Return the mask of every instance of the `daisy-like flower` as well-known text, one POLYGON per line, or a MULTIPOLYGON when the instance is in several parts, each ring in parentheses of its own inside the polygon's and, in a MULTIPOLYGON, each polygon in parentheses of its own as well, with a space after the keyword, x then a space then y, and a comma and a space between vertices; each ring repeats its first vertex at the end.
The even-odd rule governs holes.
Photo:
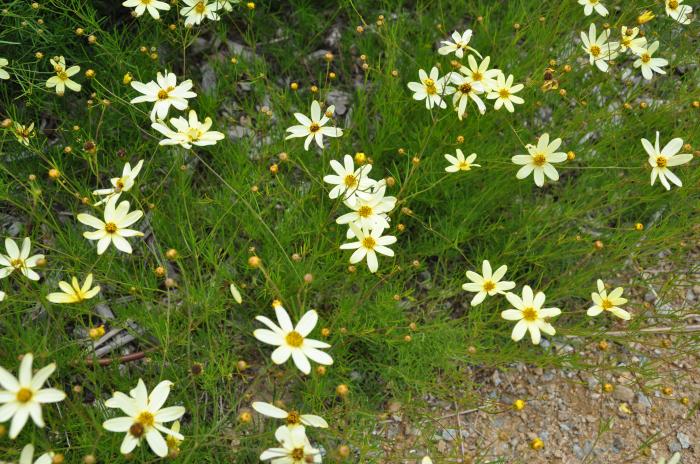
POLYGON ((382 230, 390 227, 389 226, 387 213, 394 209, 396 202, 396 198, 392 196, 385 196, 386 184, 383 180, 376 184, 368 198, 362 198, 358 197, 355 202, 346 204, 352 211, 341 216, 335 221, 339 224, 345 224, 352 223, 361 228, 382 230))
POLYGON ((597 285, 598 293, 594 292, 590 295, 594 305, 587 310, 587 315, 591 317, 597 316, 604 311, 608 311, 614 315, 624 320, 631 320, 631 314, 619 307, 627 302, 627 299, 621 297, 623 290, 622 286, 616 288, 608 294, 603 281, 598 278, 597 285))
POLYGON ((258 458, 262 461, 271 460, 271 464, 298 464, 321 463, 322 458, 319 450, 312 447, 305 433, 305 428, 301 426, 291 428, 283 426, 276 431, 275 436, 282 447, 266 449, 258 458))
POLYGON ((143 212, 139 210, 129 211, 129 201, 123 201, 116 205, 118 198, 114 197, 106 203, 103 221, 91 215, 83 213, 77 216, 78 221, 96 229, 95 231, 86 231, 82 235, 89 240, 98 240, 97 247, 98 256, 102 254, 112 242, 116 248, 126 253, 132 253, 132 247, 126 239, 126 237, 143 236, 142 232, 126 228, 136 222, 143 216, 143 212))
POLYGON ((432 459, 428 456, 424 456, 421 462, 421 464, 433 464, 433 463, 432 459))
POLYGON ((657 130, 655 144, 653 145, 646 139, 641 139, 642 144, 649 157, 648 162, 652 168, 651 177, 651 185, 654 185, 657 177, 667 190, 671 190, 670 181, 679 187, 683 186, 681 180, 672 172, 667 168, 687 163, 692 160, 693 154, 677 154, 683 146, 683 140, 680 138, 675 138, 666 144, 663 149, 660 149, 659 138, 659 133, 657 130))
POLYGON ((449 73, 441 79, 439 76, 439 71, 437 67, 433 67, 429 75, 422 69, 419 70, 419 76, 420 82, 409 82, 407 85, 410 90, 414 92, 413 99, 418 101, 425 100, 426 108, 431 110, 435 105, 443 109, 447 106, 442 97, 451 94, 455 91, 454 87, 444 85, 451 78, 449 73))
POLYGON ((688 5, 682 4, 684 0, 665 0, 665 9, 667 14, 672 18, 681 24, 685 25, 690 24, 691 20, 692 11, 692 7, 688 5))
POLYGON ((445 171, 452 173, 462 171, 467 171, 471 170, 471 167, 480 167, 480 164, 473 164, 477 157, 477 153, 472 153, 466 159, 461 149, 457 148, 456 151, 456 157, 449 154, 445 154, 444 156, 450 164, 450 165, 445 168, 445 171))
POLYGON ((506 320, 513 321, 518 321, 513 329, 511 337, 515 341, 520 341, 528 330, 530 332, 531 338, 533 344, 540 344, 541 332, 551 336, 555 334, 555 329, 547 320, 552 317, 558 316, 562 311, 558 308, 553 307, 547 308, 542 307, 545 301, 545 293, 539 292, 534 296, 531 287, 524 285, 522 293, 522 298, 513 293, 506 293, 506 297, 511 304, 516 309, 509 309, 502 312, 501 317, 506 320))
POLYGON ((159 383, 149 395, 143 380, 139 379, 137 386, 129 392, 129 396, 121 392, 114 392, 112 397, 105 402, 106 407, 119 409, 127 415, 106 420, 102 425, 106 430, 119 433, 126 432, 120 450, 121 454, 128 454, 141 444, 144 437, 152 451, 160 457, 165 457, 168 453, 168 446, 161 433, 171 435, 180 441, 185 438, 179 433, 162 425, 174 421, 184 416, 185 408, 181 406, 162 407, 165 403, 170 393, 172 382, 166 380, 159 383))
POLYGON ((143 165, 143 160, 141 160, 132 168, 129 162, 124 165, 121 177, 110 178, 110 181, 114 187, 106 189, 100 189, 93 191, 93 195, 101 196, 105 196, 107 197, 93 205, 97 206, 108 201, 113 197, 118 195, 122 192, 129 191, 134 185, 136 176, 138 175, 143 165))
POLYGON ((331 348, 328 343, 306 338, 316 325, 319 318, 315 310, 306 312, 294 327, 288 314, 279 301, 273 303, 279 326, 264 316, 257 316, 256 320, 266 325, 269 329, 256 329, 253 334, 256 338, 264 343, 279 347, 273 351, 271 358, 274 363, 279 365, 285 363, 291 356, 296 367, 305 374, 309 375, 311 368, 309 359, 323 365, 333 365, 333 358, 319 349, 331 348))
POLYGON ((193 145, 202 146, 214 145, 220 140, 224 139, 224 134, 216 131, 209 131, 213 123, 211 117, 206 117, 204 121, 200 122, 196 113, 194 110, 189 110, 188 119, 183 117, 171 118, 169 123, 177 129, 177 132, 172 130, 167 126, 160 122, 153 122, 151 127, 167 137, 160 141, 160 145, 180 145, 189 150, 193 145))
POLYGON ((42 388, 47 379, 56 369, 56 363, 49 364, 32 375, 33 354, 27 352, 22 359, 19 370, 19 377, 17 378, 0 366, 0 386, 4 390, 0 390, 0 422, 4 422, 12 418, 9 434, 10 439, 15 439, 24 427, 30 416, 38 427, 45 427, 41 408, 42 404, 60 402, 67 396, 63 391, 52 388, 42 388))
POLYGON ((131 100, 131 103, 152 102, 154 105, 150 115, 152 121, 159 119, 164 119, 167 115, 171 105, 178 110, 185 110, 188 105, 187 99, 197 97, 196 93, 191 91, 193 84, 189 79, 177 84, 177 76, 173 73, 165 72, 165 76, 158 71, 155 81, 144 83, 137 81, 132 81, 131 85, 134 89, 143 94, 131 100))
POLYGON ((661 74, 667 74, 661 67, 668 65, 668 60, 661 58, 655 58, 651 56, 655 53, 659 46, 659 42, 655 41, 647 48, 643 48, 637 51, 639 58, 632 64, 636 68, 641 68, 643 77, 648 80, 652 79, 654 72, 661 74))
POLYGON ((323 181, 334 186, 329 193, 330 199, 335 199, 342 196, 342 199, 350 204, 354 204, 357 198, 369 199, 372 196, 370 190, 377 182, 367 176, 372 168, 372 164, 365 164, 355 169, 353 157, 349 155, 344 155, 343 164, 335 160, 330 161, 331 168, 335 171, 336 175, 325 175, 323 181))
POLYGON ((296 410, 292 410, 288 412, 269 403, 263 402, 253 402, 252 407, 259 413, 266 416, 279 419, 284 419, 287 427, 308 426, 322 428, 328 428, 328 424, 322 417, 308 414, 302 414, 296 410))
POLYGON ((582 31, 580 35, 583 43, 582 47, 589 55, 589 60, 591 65, 596 65, 598 69, 604 72, 608 72, 609 66, 608 61, 615 59, 618 55, 617 49, 620 45, 616 42, 608 42, 610 34, 610 29, 604 29, 598 37, 596 34, 596 27, 593 22, 589 27, 589 31, 587 35, 582 31))
POLYGON ((630 50, 637 55, 647 46, 647 41, 645 37, 637 37, 639 33, 639 27, 628 28, 627 26, 622 26, 621 30, 620 51, 623 52, 630 50))
POLYGON ((452 83, 456 86, 453 96, 453 105, 458 114, 459 121, 460 119, 461 121, 466 111, 466 107, 470 99, 476 104, 478 109, 481 114, 485 114, 486 108, 484 103, 478 95, 479 95, 485 92, 482 82, 473 82, 471 78, 457 73, 452 73, 452 83))
POLYGON ((472 300, 470 305, 475 306, 481 303, 487 296, 493 296, 497 294, 503 294, 507 291, 515 288, 515 282, 502 280, 507 270, 507 265, 502 265, 493 273, 489 260, 484 260, 482 264, 482 275, 472 271, 467 271, 466 276, 472 281, 461 286, 466 291, 477 293, 472 300))
POLYGON ((340 245, 340 249, 353 249, 357 250, 351 256, 349 260, 351 264, 357 263, 366 258, 369 270, 373 273, 377 271, 378 267, 377 253, 387 256, 394 257, 394 251, 387 247, 396 242, 396 237, 388 235, 382 236, 383 229, 379 228, 373 229, 369 232, 358 227, 354 223, 350 223, 349 226, 357 241, 340 245))
POLYGON ((56 74, 47 80, 46 85, 49 89, 55 87, 57 95, 63 96, 66 88, 78 92, 81 90, 81 85, 71 80, 70 77, 76 74, 80 71, 80 67, 76 65, 66 68, 65 58, 62 56, 58 57, 55 57, 50 60, 56 74))
POLYGON ((311 118, 301 113, 295 113, 294 116, 301 125, 290 126, 286 131, 290 133, 286 138, 286 140, 293 138, 306 137, 304 147, 307 151, 312 140, 314 140, 319 147, 323 149, 323 136, 336 137, 341 137, 343 133, 342 129, 335 127, 324 127, 324 125, 330 121, 335 109, 334 105, 329 106, 322 116, 319 102, 314 100, 311 105, 311 118))
POLYGON ((135 17, 141 17, 146 10, 152 18, 158 20, 160 16, 159 10, 167 11, 170 10, 170 4, 157 0, 126 0, 121 4, 125 7, 134 8, 135 17))
POLYGON ((9 73, 4 69, 3 68, 7 66, 10 62, 5 58, 0 58, 0 79, 9 79, 10 77, 9 73))
POLYGON ((211 2, 208 0, 182 0, 185 5, 180 11, 181 15, 185 16, 185 26, 190 27, 194 25, 199 25, 205 19, 209 19, 213 21, 217 21, 221 18, 217 12, 222 6, 223 2, 215 0, 211 2))
POLYGON ((490 91, 494 89, 497 83, 497 77, 503 73, 498 69, 489 69, 488 67, 490 63, 490 56, 485 57, 480 64, 477 64, 476 59, 471 55, 469 55, 467 60, 469 65, 460 67, 460 73, 467 77, 468 82, 481 84, 485 92, 486 91, 490 91))
POLYGON ((560 147, 562 140, 559 138, 555 139, 550 143, 548 134, 545 133, 539 138, 537 146, 527 145, 529 155, 516 155, 512 157, 512 162, 522 166, 518 171, 516 175, 517 179, 523 179, 533 173, 535 184, 539 187, 543 187, 545 176, 554 181, 558 181, 559 175, 552 163, 559 163, 565 161, 567 157, 566 153, 555 151, 560 147))
POLYGON ((71 284, 62 280, 58 284, 62 292, 51 293, 47 295, 47 300, 53 303, 65 304, 78 303, 92 298, 100 292, 100 286, 92 287, 93 276, 90 272, 81 287, 76 277, 72 277, 71 284))
POLYGON ((39 254, 29 257, 31 250, 31 241, 27 236, 23 239, 21 251, 13 240, 7 237, 5 241, 6 255, 0 253, 0 279, 8 276, 16 270, 18 270, 26 277, 34 281, 39 281, 40 277, 32 268, 37 266, 38 261, 44 259, 44 254, 39 254))
POLYGON ((27 444, 23 449, 20 455, 19 464, 51 464, 56 453, 50 452, 44 453, 35 460, 34 459, 34 453, 35 449, 33 444, 27 444))
POLYGON ((34 122, 30 123, 28 126, 15 122, 13 128, 13 132, 18 142, 28 147, 30 138, 34 135, 34 122))
POLYGON ((608 11, 604 5, 598 0, 578 0, 578 4, 583 5, 584 7, 584 14, 587 16, 591 15, 594 10, 601 16, 608 16, 608 11))
POLYGON ((438 53, 442 55, 447 55, 451 53, 455 53, 456 57, 461 59, 464 55, 464 51, 471 51, 481 57, 481 55, 473 48, 468 45, 470 41, 473 33, 471 29, 468 29, 461 34, 457 31, 452 32, 452 41, 448 40, 440 42, 444 45, 438 49, 438 53))
POLYGON ((180 446, 183 440, 183 439, 177 437, 183 437, 180 433, 181 425, 178 419, 177 421, 174 422, 170 428, 171 432, 166 435, 165 440, 168 448, 168 452, 171 456, 174 455, 176 456, 180 450, 180 446))
POLYGON ((498 110, 504 105, 509 112, 514 112, 514 108, 513 104, 520 104, 525 103, 523 99, 515 94, 524 88, 524 84, 519 84, 513 85, 513 76, 511 75, 506 79, 504 74, 498 74, 496 83, 493 87, 491 92, 487 94, 487 99, 495 99, 494 109, 498 110))

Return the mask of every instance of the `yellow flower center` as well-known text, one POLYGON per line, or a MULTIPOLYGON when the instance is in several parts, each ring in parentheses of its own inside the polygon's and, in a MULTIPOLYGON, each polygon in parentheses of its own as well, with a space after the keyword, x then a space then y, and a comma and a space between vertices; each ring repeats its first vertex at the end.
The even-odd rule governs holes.
POLYGON ((470 84, 469 83, 465 83, 461 85, 460 86, 460 92, 466 94, 470 92, 471 92, 472 88, 470 84))
POLYGON ((318 132, 320 130, 320 126, 319 124, 314 122, 310 125, 309 130, 312 133, 318 132))
POLYGON ((166 438, 166 443, 169 449, 171 450, 175 450, 179 447, 180 443, 180 440, 169 434, 166 438))
MULTIPOLYGON (((623 46, 628 46, 630 45, 632 41, 631 38, 625 36, 625 37, 622 38, 621 42, 623 46)), ((629 35, 631 34, 630 31, 627 31, 628 36, 629 35)))
POLYGON ((14 259, 11 261, 11 265, 16 269, 22 269, 20 268, 24 267, 24 262, 22 259, 16 258, 18 259, 14 259))
POLYGON ((295 331, 291 331, 286 335, 285 340, 287 344, 293 347, 298 348, 302 346, 304 339, 302 335, 295 331))
POLYGON ((470 165, 465 159, 464 161, 460 161, 458 167, 461 170, 466 171, 470 170, 470 165))
POLYGON ((150 4, 152 0, 141 0, 141 3, 145 5, 149 5, 150 4))
POLYGON ((668 3, 668 5, 669 9, 674 10, 678 8, 679 4, 677 0, 670 0, 668 3))
POLYGON ((190 141, 198 141, 204 134, 205 133, 200 130, 195 128, 189 128, 186 133, 187 136, 190 141))
POLYGON ((656 160, 657 167, 663 168, 667 166, 667 158, 663 156, 658 156, 656 160))
POLYGON ((293 410, 288 413, 286 420, 287 425, 296 425, 301 424, 301 419, 300 414, 296 411, 293 410))
POLYGON ((472 80, 475 81, 480 81, 483 79, 483 75, 478 71, 474 71, 473 73, 472 71, 472 80))
POLYGON ((304 459, 305 455, 304 450, 303 448, 295 448, 291 453, 291 457, 296 461, 300 461, 304 459))
POLYGON ((195 11, 200 14, 204 13, 206 8, 204 2, 201 1, 197 3, 195 7, 195 11))
POLYGON ((500 98, 504 99, 508 99, 510 95, 510 93, 508 89, 504 88, 500 90, 499 93, 500 98))
POLYGON ((120 178, 116 183, 116 187, 118 190, 122 190, 124 188, 125 184, 125 183, 123 180, 123 178, 120 178))
POLYGON ((155 422, 155 418, 153 414, 151 412, 147 411, 143 411, 137 416, 136 421, 137 423, 141 424, 144 428, 153 427, 153 426, 155 422))
POLYGON ((169 91, 165 89, 160 89, 157 94, 157 98, 160 100, 164 100, 168 98, 169 96, 169 91))
POLYGON ((105 231, 110 234, 113 234, 117 232, 118 228, 116 224, 112 222, 109 222, 105 224, 105 231))
POLYGON ((542 153, 536 153, 533 157, 533 163, 537 166, 542 166, 547 163, 547 157, 542 153))
POLYGON ((526 307, 526 308, 522 310, 522 313, 523 319, 529 322, 533 322, 537 320, 538 318, 538 313, 536 309, 532 307, 526 307))
POLYGON ((32 398, 33 397, 33 393, 30 389, 26 388, 20 388, 16 394, 16 400, 21 403, 25 403, 29 402, 32 398))
POLYGON ((361 206, 358 211, 358 215, 361 217, 366 218, 371 216, 373 212, 372 208, 369 206, 361 206))
POLYGON ((597 45, 591 45, 590 48, 590 53, 595 57, 599 56, 601 52, 601 50, 599 46, 597 45))
POLYGON ((353 187, 357 186, 358 182, 354 175, 346 175, 344 179, 344 183, 346 187, 353 187))
POLYGON ((423 82, 426 87, 433 87, 435 86, 435 82, 432 79, 428 78, 423 81, 423 82))
POLYGON ((601 307, 605 310, 610 310, 614 305, 608 298, 602 300, 602 302, 601 307))
POLYGON ((65 81, 66 80, 69 78, 66 72, 62 71, 60 72, 58 72, 57 75, 59 78, 60 79, 65 81))
POLYGON ((644 64, 645 63, 649 62, 651 59, 651 58, 650 54, 646 53, 644 53, 643 55, 642 53, 641 60, 644 64))
POLYGON ((376 246, 376 242, 374 238, 370 236, 368 236, 363 239, 362 244, 364 248, 371 250, 376 246))
POLYGON ((489 280, 485 280, 483 284, 483 290, 487 292, 494 290, 496 287, 495 283, 493 281, 489 280))
POLYGON ((54 67, 54 71, 57 73, 63 72, 63 67, 60 65, 55 65, 54 67))

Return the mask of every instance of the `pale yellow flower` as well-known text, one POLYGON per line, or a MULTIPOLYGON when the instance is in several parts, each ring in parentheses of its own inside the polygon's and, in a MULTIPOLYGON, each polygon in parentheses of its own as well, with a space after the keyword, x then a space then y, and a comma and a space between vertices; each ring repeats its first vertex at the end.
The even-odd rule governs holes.
POLYGON ((96 286, 91 288, 93 279, 93 274, 88 274, 81 288, 76 277, 72 277, 71 284, 61 280, 58 285, 62 292, 51 293, 47 296, 47 300, 53 303, 65 304, 76 303, 92 298, 100 292, 100 286, 96 286))
POLYGON ((78 93, 81 89, 81 85, 71 80, 70 77, 78 73, 80 70, 80 66, 73 66, 66 68, 65 58, 62 56, 52 58, 50 61, 53 66, 56 76, 53 76, 47 80, 46 85, 49 89, 55 87, 57 95, 62 96, 65 92, 65 87, 78 93))

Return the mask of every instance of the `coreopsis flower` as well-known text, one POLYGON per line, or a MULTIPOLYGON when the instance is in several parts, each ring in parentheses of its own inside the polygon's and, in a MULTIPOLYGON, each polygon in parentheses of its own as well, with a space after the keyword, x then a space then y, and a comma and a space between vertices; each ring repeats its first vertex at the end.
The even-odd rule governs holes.
POLYGON ((655 16, 655 15, 652 11, 648 10, 644 10, 637 18, 637 23, 640 25, 646 24, 656 17, 655 16))
POLYGON ((587 16, 591 15, 594 10, 601 16, 608 16, 608 11, 604 5, 598 0, 578 0, 578 4, 583 5, 584 7, 584 14, 587 16))
POLYGON ((639 58, 632 64, 636 68, 641 68, 643 77, 648 80, 652 79, 654 72, 661 74, 667 74, 661 67, 668 65, 668 60, 661 58, 656 58, 652 57, 653 53, 657 50, 660 42, 656 41, 647 47, 649 48, 643 48, 637 51, 639 58))
POLYGON ((478 95, 479 95, 485 92, 483 85, 479 82, 473 82, 470 77, 465 76, 458 73, 452 73, 452 82, 455 86, 455 91, 453 95, 453 105, 458 114, 459 121, 460 119, 461 121, 466 111, 466 107, 470 99, 476 104, 478 109, 481 114, 485 114, 486 108, 484 103, 478 95))
POLYGON ((168 398, 173 383, 167 380, 160 382, 149 395, 143 380, 139 379, 137 386, 129 392, 129 396, 121 392, 114 392, 112 397, 105 402, 106 407, 119 409, 127 415, 106 420, 102 425, 106 430, 119 433, 126 432, 119 451, 123 454, 128 454, 141 444, 144 438, 153 452, 160 457, 165 457, 168 453, 168 446, 161 433, 170 435, 179 440, 185 439, 180 433, 168 428, 163 425, 176 420, 185 415, 185 408, 181 406, 162 407, 168 398))
POLYGON ((187 99, 197 97, 196 93, 192 91, 193 83, 189 79, 177 84, 177 78, 175 74, 166 72, 165 75, 158 72, 155 81, 144 83, 137 81, 131 81, 131 87, 143 94, 131 100, 131 103, 152 102, 154 105, 150 115, 152 121, 159 119, 164 119, 167 115, 171 105, 178 110, 185 110, 188 105, 187 99))
POLYGON ((291 427, 282 426, 276 431, 275 436, 282 447, 266 449, 258 458, 262 461, 270 460, 274 464, 298 464, 321 463, 322 458, 319 450, 312 447, 307 437, 303 426, 291 427))
POLYGON ((693 154, 677 154, 683 146, 683 140, 680 138, 675 138, 666 144, 663 149, 660 149, 659 138, 659 133, 657 130, 655 143, 653 146, 647 139, 641 139, 642 144, 649 157, 648 162, 652 168, 651 177, 651 185, 653 185, 658 177, 663 186, 669 191, 671 187, 669 181, 681 188, 682 181, 672 172, 667 168, 687 163, 692 160, 693 154))
POLYGON ((34 458, 34 453, 35 449, 33 444, 27 444, 23 449, 20 455, 19 464, 52 464, 55 453, 51 452, 47 452, 38 457, 35 461, 34 458))
POLYGON ((447 55, 454 52, 457 58, 463 58, 465 51, 471 51, 482 57, 474 48, 468 46, 472 36, 472 30, 468 29, 461 34, 457 31, 452 32, 452 41, 448 40, 440 42, 444 45, 438 49, 438 53, 442 55, 447 55))
POLYGON ((455 88, 445 85, 451 78, 449 73, 441 79, 439 76, 439 71, 437 67, 433 67, 429 75, 422 69, 419 70, 419 76, 420 82, 409 82, 407 85, 410 90, 414 92, 413 99, 418 101, 425 100, 426 108, 431 109, 435 106, 442 108, 446 108, 446 104, 443 99, 444 96, 454 93, 455 88))
POLYGON ((330 161, 331 168, 335 171, 336 175, 325 175, 323 181, 334 186, 329 193, 330 199, 335 199, 339 197, 350 204, 354 204, 357 198, 369 199, 372 195, 370 190, 377 182, 367 176, 373 167, 370 163, 364 164, 355 169, 353 157, 349 155, 344 155, 343 164, 335 160, 330 161))
POLYGON ((622 26, 621 31, 620 47, 619 49, 622 53, 629 49, 635 54, 639 54, 647 45, 647 41, 645 37, 637 37, 639 33, 639 27, 628 28, 627 26, 622 26))
POLYGON ((603 281, 598 278, 597 285, 598 293, 594 292, 591 295, 594 305, 587 310, 587 315, 591 317, 597 316, 604 311, 608 311, 614 315, 624 320, 630 320, 631 316, 629 312, 619 307, 627 302, 627 299, 621 297, 623 290, 622 286, 616 288, 608 294, 603 281))
POLYGON ((421 464, 433 464, 433 463, 432 459, 428 456, 424 456, 421 462, 421 464))
POLYGON ((152 123, 152 128, 165 135, 166 139, 160 141, 159 145, 179 145, 189 150, 193 145, 200 146, 206 146, 213 145, 225 137, 223 133, 209 130, 213 123, 211 117, 206 117, 204 121, 200 122, 196 113, 194 110, 189 110, 188 119, 183 117, 171 118, 169 123, 178 131, 174 131, 164 124, 160 122, 156 122, 152 123))
POLYGON ((118 196, 122 192, 129 191, 133 186, 136 178, 143 166, 143 160, 141 160, 132 168, 129 162, 126 162, 123 168, 122 175, 121 177, 110 178, 110 181, 113 186, 112 188, 104 189, 100 189, 93 191, 93 195, 102 196, 107 196, 102 200, 98 202, 93 206, 97 206, 108 201, 113 197, 118 196))
POLYGON ((550 335, 554 335, 556 331, 552 325, 548 322, 548 319, 557 316, 561 313, 560 309, 555 307, 545 308, 542 307, 545 301, 545 293, 539 292, 534 296, 532 290, 529 286, 525 285, 522 291, 522 298, 513 293, 506 293, 506 297, 514 308, 506 310, 501 313, 501 317, 506 320, 513 321, 517 321, 511 336, 514 341, 520 341, 528 330, 530 332, 531 338, 533 344, 540 344, 541 332, 550 335))
POLYGON ((320 349, 330 348, 329 344, 320 341, 307 338, 316 325, 319 318, 315 310, 306 312, 294 327, 288 314, 279 301, 275 301, 273 304, 279 326, 264 316, 257 316, 256 320, 266 325, 269 329, 256 329, 253 334, 258 340, 277 347, 272 353, 271 358, 274 363, 279 365, 285 363, 291 356, 296 367, 305 374, 309 375, 311 368, 309 359, 323 365, 333 365, 333 359, 320 349))
POLYGON ((33 356, 30 352, 23 356, 20 366, 18 379, 0 366, 0 405, 0 423, 12 419, 9 432, 10 439, 16 439, 30 417, 38 427, 45 427, 42 412, 42 404, 60 402, 67 396, 63 391, 52 388, 42 388, 47 379, 56 370, 56 364, 52 363, 33 374, 32 370, 33 356))
POLYGON ((608 42, 610 34, 610 29, 603 30, 600 35, 596 36, 596 27, 593 22, 589 28, 588 34, 581 32, 580 36, 583 43, 582 47, 589 55, 589 60, 591 65, 596 65, 600 71, 606 72, 609 68, 608 61, 615 59, 618 55, 617 49, 620 45, 616 42, 608 42))
POLYGON ((456 151, 456 157, 449 154, 445 154, 444 156, 450 164, 450 165, 445 168, 445 171, 451 173, 462 171, 469 171, 473 167, 480 167, 480 165, 473 162, 477 159, 477 154, 475 153, 470 154, 466 159, 461 149, 457 148, 456 151))
POLYGON ((170 10, 170 5, 165 2, 157 0, 126 0, 121 4, 125 7, 130 8, 134 8, 135 17, 141 17, 146 10, 152 18, 158 20, 160 16, 159 10, 167 11, 170 10))
POLYGON ((269 403, 263 402, 253 402, 252 405, 253 409, 259 413, 266 416, 279 419, 284 419, 287 427, 308 426, 322 428, 328 428, 328 424, 322 417, 308 414, 302 414, 296 410, 292 410, 288 412, 269 403))
POLYGON ((20 271, 27 278, 34 281, 38 281, 40 277, 32 268, 37 266, 39 260, 44 259, 44 255, 40 254, 29 256, 31 251, 31 241, 27 236, 23 239, 21 251, 13 240, 7 237, 5 241, 6 254, 0 254, 0 279, 8 276, 16 270, 20 271))
POLYGON ((343 133, 342 129, 335 127, 324 127, 330 120, 329 115, 333 114, 335 109, 334 105, 329 106, 322 116, 319 102, 314 100, 311 105, 311 118, 301 113, 295 113, 294 116, 301 125, 290 126, 286 131, 290 133, 286 138, 287 140, 292 138, 307 137, 303 145, 307 151, 311 142, 313 139, 319 147, 323 149, 323 136, 336 137, 341 137, 343 133))
POLYGON ((13 132, 18 142, 26 146, 30 145, 29 144, 29 139, 33 136, 34 128, 34 124, 33 122, 28 125, 24 125, 14 121, 13 132))
POLYGON ((385 196, 386 184, 383 180, 376 183, 371 193, 367 198, 359 197, 352 203, 346 204, 352 211, 337 218, 336 223, 343 224, 354 223, 358 228, 375 229, 384 229, 389 228, 388 218, 387 213, 394 209, 397 199, 392 196, 385 196))
POLYGON ((492 87, 492 91, 487 94, 487 99, 495 99, 494 109, 498 110, 504 105, 509 112, 514 112, 514 108, 513 104, 520 104, 525 103, 523 99, 515 94, 524 88, 524 84, 519 84, 513 85, 513 75, 509 75, 507 79, 502 73, 497 76, 496 84, 492 87))
POLYGON ((89 240, 98 240, 97 247, 98 256, 102 254, 112 242, 116 248, 125 253, 132 253, 132 247, 126 239, 126 237, 143 236, 142 232, 127 228, 143 217, 143 212, 139 210, 129 211, 129 201, 123 201, 116 205, 118 198, 114 197, 106 203, 103 221, 89 214, 82 213, 77 216, 78 221, 96 229, 95 231, 86 231, 82 235, 89 240))
POLYGON ((9 73, 4 69, 3 68, 7 66, 10 62, 5 58, 0 58, 0 79, 9 79, 10 77, 9 73))
POLYGON ((468 82, 481 84, 485 92, 486 91, 493 91, 496 85, 498 76, 504 74, 498 69, 489 69, 488 67, 490 63, 490 56, 485 57, 480 64, 477 64, 476 59, 470 54, 467 59, 468 66, 462 66, 460 69, 460 73, 467 77, 468 82))
POLYGON ((665 0, 665 9, 667 14, 672 18, 681 24, 685 25, 690 24, 691 20, 692 11, 692 7, 688 5, 682 4, 684 0, 665 0))
POLYGON ((166 435, 165 439, 168 449, 169 454, 175 453, 179 452, 180 448, 179 448, 183 440, 180 433, 181 425, 179 419, 172 424, 170 428, 170 432, 166 435))
POLYGON ((519 180, 528 177, 532 172, 535 183, 538 187, 543 187, 545 176, 554 181, 558 181, 559 175, 552 163, 560 163, 567 159, 567 153, 555 151, 560 147, 562 141, 559 137, 550 142, 548 133, 544 133, 538 140, 537 146, 527 144, 529 155, 516 155, 512 157, 512 162, 522 166, 518 171, 516 176, 519 180))
POLYGON ((65 92, 65 87, 78 93, 81 89, 81 85, 71 80, 70 77, 76 74, 80 71, 80 67, 76 65, 66 68, 65 58, 62 56, 58 57, 55 57, 50 60, 56 75, 51 77, 47 80, 46 85, 49 89, 55 87, 57 95, 62 96, 65 92))
POLYGON ((222 2, 215 0, 210 2, 209 0, 182 0, 185 5, 180 11, 181 15, 185 16, 185 26, 199 25, 205 19, 209 19, 213 21, 217 21, 221 18, 217 12, 222 7, 222 2))
POLYGON ((394 257, 394 252, 387 246, 397 242, 396 237, 388 235, 382 236, 383 229, 379 228, 373 229, 369 232, 358 227, 354 223, 349 223, 349 227, 357 240, 356 242, 346 243, 340 246, 341 249, 355 249, 349 260, 351 264, 357 263, 366 258, 369 270, 373 273, 377 271, 378 267, 377 253, 387 256, 394 257))
POLYGON ((467 271, 466 276, 472 281, 461 286, 466 291, 477 293, 472 300, 470 305, 475 306, 481 303, 487 296, 493 296, 497 294, 503 294, 507 291, 515 288, 515 282, 502 280, 507 270, 507 265, 502 265, 493 273, 489 260, 484 260, 482 264, 482 275, 472 271, 467 271))
POLYGON ((76 277, 72 277, 71 283, 60 281, 58 284, 62 292, 51 293, 47 295, 47 300, 53 303, 65 304, 78 303, 92 298, 100 292, 100 286, 92 287, 93 276, 90 272, 86 278, 82 286, 80 286, 76 277))

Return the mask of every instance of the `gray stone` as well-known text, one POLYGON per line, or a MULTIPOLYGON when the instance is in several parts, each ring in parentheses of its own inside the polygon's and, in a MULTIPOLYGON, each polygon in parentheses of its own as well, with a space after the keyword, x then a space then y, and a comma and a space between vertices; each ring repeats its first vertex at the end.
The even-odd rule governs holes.
POLYGON ((630 403, 634 400, 635 396, 634 391, 629 388, 625 386, 617 386, 613 392, 613 396, 616 400, 630 403))
POLYGON ((676 436, 677 439, 679 443, 683 449, 688 449, 691 445, 690 438, 685 434, 681 432, 678 432, 676 436))

